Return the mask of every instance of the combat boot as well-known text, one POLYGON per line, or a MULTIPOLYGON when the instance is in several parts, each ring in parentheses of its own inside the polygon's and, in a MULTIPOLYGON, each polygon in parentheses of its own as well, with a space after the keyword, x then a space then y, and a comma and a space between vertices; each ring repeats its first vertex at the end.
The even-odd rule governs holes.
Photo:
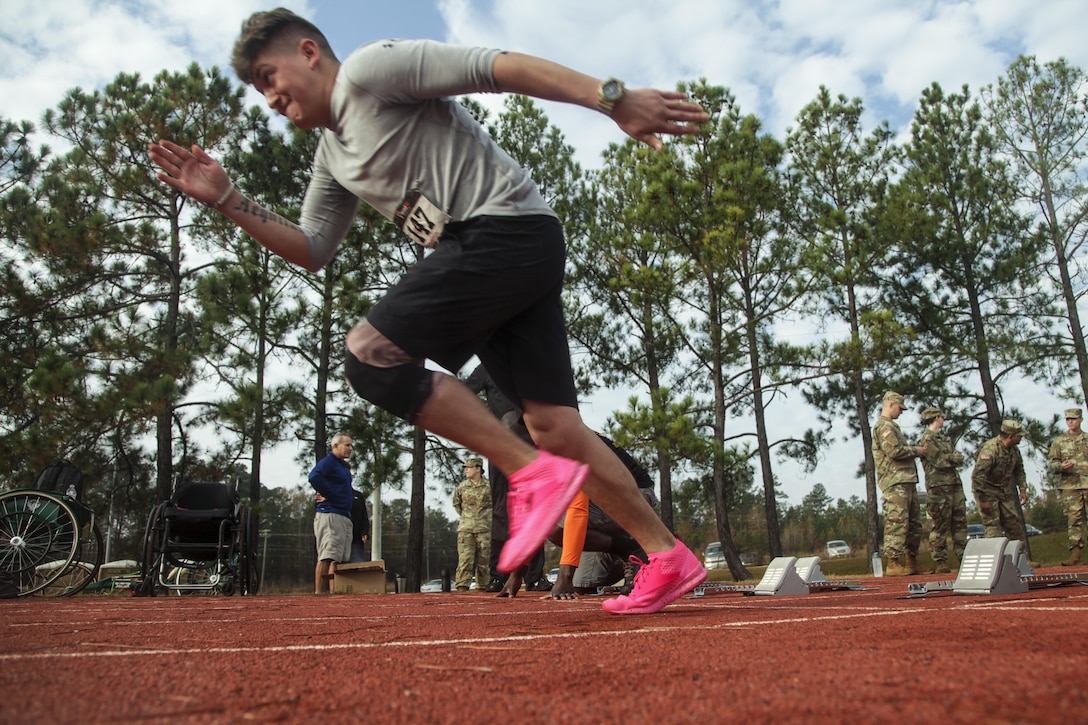
POLYGON ((1080 563, 1081 560, 1082 546, 1076 546, 1070 548, 1070 557, 1066 560, 1061 562, 1061 566, 1074 566, 1080 563))
POLYGON ((905 576, 912 574, 908 567, 901 564, 899 559, 889 559, 889 563, 884 573, 886 577, 905 576))
POLYGON ((906 567, 910 575, 915 575, 920 573, 918 568, 916 555, 911 555, 909 553, 906 557, 906 567))
POLYGON ((952 570, 949 565, 947 561, 942 560, 937 562, 935 568, 933 569, 933 573, 940 574, 948 574, 952 572, 952 570))

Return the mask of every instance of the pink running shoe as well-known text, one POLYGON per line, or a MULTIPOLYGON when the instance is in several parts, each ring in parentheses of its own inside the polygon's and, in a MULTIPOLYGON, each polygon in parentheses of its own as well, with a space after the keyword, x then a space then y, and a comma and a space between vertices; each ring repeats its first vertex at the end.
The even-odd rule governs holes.
POLYGON ((498 563, 498 571, 506 573, 512 572, 525 563, 540 548, 583 484, 589 472, 589 466, 539 450, 537 458, 527 466, 509 476, 510 487, 507 499, 509 522, 509 538, 502 547, 498 563))
POLYGON ((648 554, 649 563, 644 565, 636 575, 630 595, 604 600, 602 607, 609 612, 619 614, 647 614, 657 612, 705 581, 708 572, 690 550, 678 539, 675 547, 670 551, 648 554))

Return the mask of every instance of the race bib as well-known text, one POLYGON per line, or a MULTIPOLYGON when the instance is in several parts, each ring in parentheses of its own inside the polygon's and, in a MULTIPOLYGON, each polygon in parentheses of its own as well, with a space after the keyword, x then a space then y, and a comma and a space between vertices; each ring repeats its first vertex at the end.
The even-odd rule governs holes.
POLYGON ((402 201, 400 206, 394 216, 394 222, 409 239, 427 248, 435 248, 446 224, 451 217, 425 197, 419 189, 413 189, 402 201))

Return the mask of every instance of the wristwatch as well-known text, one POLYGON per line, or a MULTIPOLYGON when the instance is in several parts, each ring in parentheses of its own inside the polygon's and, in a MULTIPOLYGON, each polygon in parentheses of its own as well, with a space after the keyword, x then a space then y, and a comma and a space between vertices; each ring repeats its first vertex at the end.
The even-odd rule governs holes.
POLYGON ((615 106, 625 96, 625 86, 623 82, 615 78, 610 78, 601 83, 598 89, 598 97, 597 106, 600 111, 606 115, 611 116, 615 106))

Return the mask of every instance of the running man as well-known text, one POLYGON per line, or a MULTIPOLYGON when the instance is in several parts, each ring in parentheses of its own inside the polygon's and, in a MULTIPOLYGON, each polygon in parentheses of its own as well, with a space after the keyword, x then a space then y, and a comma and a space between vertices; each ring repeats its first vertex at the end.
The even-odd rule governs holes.
POLYGON ((579 416, 562 308, 565 243, 560 222, 524 169, 518 166, 452 96, 480 92, 506 92, 580 105, 609 115, 626 134, 660 151, 660 134, 695 134, 708 115, 681 92, 626 88, 618 79, 599 80, 543 59, 517 53, 412 40, 377 41, 360 47, 341 64, 315 25, 282 8, 249 17, 235 46, 231 63, 239 78, 263 93, 270 107, 301 129, 323 128, 298 225, 262 208, 236 190, 223 167, 195 145, 186 148, 165 139, 149 146, 162 182, 220 211, 272 252, 313 272, 328 264, 346 235, 361 199, 398 225, 409 238, 434 250, 405 273, 347 336, 346 376, 359 395, 376 405, 485 457, 509 476, 510 537, 499 561, 500 571, 514 571, 538 549, 580 488, 639 542, 649 557, 630 595, 605 601, 607 612, 635 614, 656 612, 703 581, 706 571, 686 546, 675 539, 641 496, 629 472, 579 416), (539 451, 513 434, 456 377, 424 368, 426 358, 453 372, 457 370, 477 354, 501 389, 518 404, 539 451))

